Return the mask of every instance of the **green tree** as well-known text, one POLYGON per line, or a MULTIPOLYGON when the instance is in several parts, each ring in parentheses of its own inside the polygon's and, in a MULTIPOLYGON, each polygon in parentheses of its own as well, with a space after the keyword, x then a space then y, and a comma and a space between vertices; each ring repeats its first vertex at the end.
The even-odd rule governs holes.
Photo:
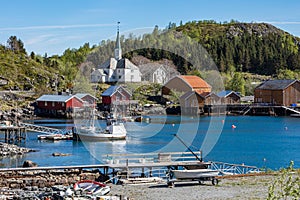
POLYGON ((295 78, 295 74, 292 70, 286 69, 279 69, 277 72, 277 79, 295 79, 296 77, 295 78))
POLYGON ((21 53, 26 54, 26 51, 24 47, 24 43, 19 39, 15 36, 10 36, 10 37, 7 41, 7 48, 16 53, 21 53))
POLYGON ((230 82, 230 86, 231 90, 238 92, 239 92, 243 95, 245 95, 245 82, 244 78, 243 78, 241 73, 237 72, 235 72, 233 77, 230 82))

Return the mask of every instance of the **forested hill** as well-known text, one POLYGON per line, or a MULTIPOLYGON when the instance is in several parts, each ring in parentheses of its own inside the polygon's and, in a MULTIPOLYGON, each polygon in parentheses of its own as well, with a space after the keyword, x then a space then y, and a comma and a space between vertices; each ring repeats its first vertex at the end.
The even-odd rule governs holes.
POLYGON ((227 71, 231 66, 235 67, 237 71, 250 72, 271 75, 277 72, 281 69, 300 70, 300 54, 299 50, 300 44, 300 39, 269 24, 263 23, 246 23, 234 22, 221 24, 213 21, 195 21, 187 23, 176 28, 176 30, 184 33, 195 39, 201 43, 213 58, 221 72, 227 71))
MULTIPOLYGON (((177 55, 158 49, 149 48, 136 50, 131 52, 128 51, 144 46, 161 45, 157 47, 169 46, 172 49, 181 48, 177 51, 188 56, 191 52, 190 45, 183 45, 185 41, 179 41, 178 38, 181 34, 187 35, 193 39, 193 41, 198 41, 208 52, 218 67, 221 72, 235 71, 236 72, 249 72, 264 75, 271 75, 281 78, 287 74, 293 77, 298 77, 297 72, 300 68, 300 39, 269 24, 263 23, 242 23, 233 21, 229 23, 219 23, 210 20, 208 21, 194 21, 178 26, 171 24, 164 30, 159 30, 156 26, 152 33, 144 35, 138 38, 134 37, 122 38, 122 45, 123 52, 126 52, 124 56, 130 59, 137 55, 143 56, 151 60, 159 60, 166 58, 173 61, 181 73, 188 73, 190 69, 190 64, 177 55)), ((104 61, 108 57, 113 56, 114 41, 102 41, 102 44, 87 59, 96 65, 104 61)))
MULTIPOLYGON (((139 62, 136 58, 145 57, 153 61, 165 59, 172 61, 173 63, 182 74, 189 74, 196 73, 190 63, 181 57, 183 55, 186 57, 198 55, 196 51, 190 47, 189 43, 199 42, 208 52, 225 78, 224 80, 226 88, 241 91, 241 89, 232 87, 232 85, 242 85, 230 80, 236 75, 239 79, 245 79, 246 75, 239 72, 248 72, 263 75, 271 75, 275 78, 300 78, 300 39, 269 24, 263 23, 242 23, 233 21, 229 23, 218 23, 214 21, 194 21, 178 26, 171 24, 165 29, 161 30, 155 27, 152 33, 137 37, 130 35, 127 38, 121 37, 121 44, 123 52, 123 57, 127 57, 134 62, 139 62), (164 51, 162 47, 168 47, 175 50, 181 54, 164 51), (188 36, 193 39, 182 39, 184 36, 188 36), (152 46, 159 48, 148 48, 152 46)), ((0 44, 0 77, 8 80, 9 84, 1 87, 1 89, 28 89, 35 90, 40 89, 41 92, 60 91, 67 89, 72 89, 77 71, 80 70, 88 76, 94 67, 95 68, 114 55, 115 41, 110 40, 102 41, 98 45, 90 46, 88 42, 78 49, 66 49, 62 55, 54 55, 48 58, 47 54, 43 55, 37 55, 33 52, 27 53, 21 40, 14 36, 8 39, 7 44, 0 44)), ((247 88, 246 93, 250 94, 253 88, 247 88)), ((204 65, 210 63, 199 63, 204 65)))

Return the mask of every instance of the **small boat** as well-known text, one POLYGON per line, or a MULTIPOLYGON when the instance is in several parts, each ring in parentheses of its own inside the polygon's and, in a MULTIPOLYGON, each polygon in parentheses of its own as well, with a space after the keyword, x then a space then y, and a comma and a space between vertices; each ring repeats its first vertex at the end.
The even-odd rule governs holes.
POLYGON ((81 126, 81 127, 77 129, 77 134, 81 140, 103 141, 108 140, 119 140, 126 139, 127 132, 123 122, 116 120, 112 119, 108 119, 107 122, 107 127, 104 129, 94 126, 95 125, 89 126, 81 126))
POLYGON ((122 184, 146 184, 157 183, 161 183, 165 181, 162 178, 158 177, 136 177, 134 178, 129 178, 123 179, 119 179, 119 182, 122 184))
POLYGON ((296 117, 300 118, 300 114, 290 114, 291 117, 296 117))
POLYGON ((105 195, 109 193, 110 191, 110 187, 102 183, 90 180, 83 180, 75 183, 73 187, 74 191, 81 190, 85 191, 87 194, 94 195, 105 195))
POLYGON ((137 122, 143 122, 150 123, 151 122, 151 118, 148 116, 139 116, 135 118, 134 121, 137 122))
POLYGON ((52 141, 57 140, 71 140, 73 139, 73 135, 71 134, 46 134, 44 135, 39 135, 37 136, 39 140, 54 140, 52 141))
POLYGON ((191 170, 172 170, 172 171, 177 179, 196 179, 200 178, 213 177, 218 176, 219 172, 220 171, 209 169, 193 169, 191 170))

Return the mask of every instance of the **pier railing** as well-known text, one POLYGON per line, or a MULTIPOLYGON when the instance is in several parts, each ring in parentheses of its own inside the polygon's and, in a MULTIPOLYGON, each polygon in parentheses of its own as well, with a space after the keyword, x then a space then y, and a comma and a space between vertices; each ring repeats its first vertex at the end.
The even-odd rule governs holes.
MULTIPOLYGON (((184 162, 197 161, 195 157, 192 153, 188 152, 162 152, 160 153, 155 153, 135 154, 108 154, 103 156, 103 160, 110 164, 127 164, 127 165, 140 163, 144 164, 149 163, 160 163, 164 162, 165 163, 180 162, 184 162)), ((200 156, 200 152, 198 151, 199 152, 195 152, 195 154, 200 156)))
POLYGON ((73 132, 71 131, 73 130, 63 129, 58 129, 42 126, 40 126, 32 124, 20 122, 19 125, 23 127, 27 130, 37 132, 48 134, 65 134, 73 132))
MULTIPOLYGON (((224 175, 235 175, 244 174, 257 173, 261 172, 259 168, 255 166, 250 166, 242 164, 233 164, 222 162, 216 162, 212 161, 206 162, 199 162, 192 153, 188 152, 165 152, 163 153, 156 153, 134 154, 110 154, 103 156, 103 160, 112 167, 122 169, 129 170, 129 168, 150 168, 157 167, 155 168, 164 167, 177 167, 182 166, 187 167, 191 166, 204 165, 202 164, 209 166, 209 168, 219 171, 221 176, 224 175)), ((201 152, 199 151, 197 152, 193 152, 201 158, 201 152)))
POLYGON ((259 173, 262 171, 257 167, 253 166, 249 166, 242 164, 233 164, 221 162, 211 162, 211 168, 215 170, 218 170, 221 174, 222 175, 231 175, 248 174, 255 173, 259 173))

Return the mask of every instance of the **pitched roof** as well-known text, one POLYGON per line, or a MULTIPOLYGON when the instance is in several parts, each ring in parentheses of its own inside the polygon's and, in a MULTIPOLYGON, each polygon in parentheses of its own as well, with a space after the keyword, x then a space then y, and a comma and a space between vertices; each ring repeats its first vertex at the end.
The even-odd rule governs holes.
POLYGON ((183 75, 179 76, 179 77, 189 84, 192 88, 196 89, 197 88, 211 88, 211 86, 205 81, 199 77, 198 76, 190 75, 183 75))
POLYGON ((203 92, 196 90, 196 94, 197 92, 201 97, 205 98, 209 96, 210 94, 211 96, 211 92, 203 92))
POLYGON ((163 65, 162 65, 155 63, 149 63, 141 65, 138 66, 140 70, 140 71, 143 75, 147 74, 152 73, 155 71, 159 68, 163 68, 163 65))
POLYGON ((78 93, 74 95, 79 98, 80 99, 81 99, 86 96, 89 96, 95 99, 97 99, 97 98, 88 93, 78 93))
POLYGON ((264 82, 263 83, 256 87, 256 89, 267 90, 283 90, 295 82, 297 82, 297 80, 268 80, 264 82))
POLYGON ((118 88, 123 88, 123 90, 127 92, 127 93, 131 95, 130 92, 129 92, 124 88, 121 86, 110 86, 108 89, 103 92, 101 96, 111 96, 118 90, 120 89, 118 88))
POLYGON ((170 74, 172 74, 176 75, 180 74, 176 69, 170 66, 162 64, 155 62, 152 62, 144 64, 138 66, 142 75, 152 74, 153 73, 158 69, 160 68, 161 69, 166 71, 170 74))
POLYGON ((238 96, 240 96, 238 93, 230 90, 224 90, 220 92, 217 94, 219 97, 226 97, 231 94, 233 93, 237 95, 238 96))
MULTIPOLYGON (((66 102, 74 97, 75 96, 67 95, 43 95, 36 100, 37 101, 41 101, 56 102, 66 102)), ((80 98, 79 100, 81 101, 80 98)))

